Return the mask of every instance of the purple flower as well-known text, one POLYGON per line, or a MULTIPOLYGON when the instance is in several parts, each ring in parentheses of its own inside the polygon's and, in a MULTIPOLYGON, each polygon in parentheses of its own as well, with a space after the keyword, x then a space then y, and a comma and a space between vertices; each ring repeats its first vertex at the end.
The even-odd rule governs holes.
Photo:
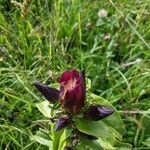
POLYGON ((55 130, 57 131, 67 126, 70 122, 71 121, 69 117, 67 116, 63 116, 59 118, 58 119, 56 123, 55 130))
POLYGON ((85 97, 85 93, 86 89, 85 84, 85 76, 84 71, 80 72, 80 73, 76 70, 72 69, 74 70, 66 71, 61 75, 61 76, 59 80, 60 86, 60 90, 54 89, 56 88, 48 87, 48 86, 37 82, 34 84, 36 87, 42 94, 46 99, 53 103, 54 103, 58 100, 60 100, 61 103, 63 108, 64 108, 66 112, 71 113, 78 113, 84 105, 85 97))
POLYGON ((34 84, 36 87, 46 99, 52 103, 55 103, 59 98, 59 90, 55 89, 56 88, 49 87, 46 85, 42 84, 38 82, 35 82, 34 84))
POLYGON ((80 111, 84 104, 85 98, 85 77, 84 72, 79 72, 75 70, 70 70, 72 71, 65 71, 62 75, 59 80, 60 85, 61 83, 60 92, 60 100, 62 105, 66 111, 72 113, 76 113, 80 111))
POLYGON ((93 121, 97 121, 107 117, 113 113, 114 111, 111 109, 105 106, 99 105, 94 105, 96 106, 92 106, 85 112, 85 116, 88 120, 89 119, 93 121))

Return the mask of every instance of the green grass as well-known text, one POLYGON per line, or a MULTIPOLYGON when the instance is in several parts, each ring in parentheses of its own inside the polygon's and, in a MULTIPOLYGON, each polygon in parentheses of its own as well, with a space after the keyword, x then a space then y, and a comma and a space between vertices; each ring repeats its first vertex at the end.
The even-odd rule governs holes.
POLYGON ((67 69, 77 68, 78 69, 86 69, 86 76, 92 80, 92 92, 101 96, 109 100, 120 112, 124 121, 127 131, 123 138, 124 142, 128 142, 132 144, 135 149, 150 149, 150 133, 149 129, 150 123, 150 60, 150 4, 148 0, 139 1, 135 0, 130 1, 126 0, 107 1, 101 0, 81 0, 32 0, 28 8, 29 11, 26 16, 21 16, 21 9, 10 2, 10 0, 0 2, 0 148, 11 150, 26 150, 33 149, 42 150, 47 148, 29 139, 39 128, 43 128, 48 131, 49 130, 48 121, 39 121, 45 119, 35 107, 35 103, 45 99, 38 93, 33 85, 34 81, 37 80, 48 84, 56 82, 61 72, 67 69), (105 9, 109 15, 104 18, 100 18, 97 14, 100 9, 105 9), (110 39, 104 40, 105 34, 110 34, 110 39))

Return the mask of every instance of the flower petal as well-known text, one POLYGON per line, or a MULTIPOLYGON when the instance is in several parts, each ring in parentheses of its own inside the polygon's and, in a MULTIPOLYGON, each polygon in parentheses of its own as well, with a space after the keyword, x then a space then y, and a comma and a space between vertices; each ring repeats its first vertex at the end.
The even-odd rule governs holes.
POLYGON ((55 89, 56 88, 49 87, 46 85, 42 84, 38 82, 35 82, 34 84, 36 87, 46 99, 52 103, 55 103, 59 98, 59 90, 55 89))
POLYGON ((76 94, 76 101, 75 112, 79 112, 80 110, 84 105, 84 103, 86 95, 86 91, 85 76, 85 71, 84 70, 80 72, 80 77, 76 87, 75 87, 74 91, 76 94))
POLYGON ((75 78, 78 79, 79 77, 79 72, 76 70, 75 69, 68 71, 68 70, 64 72, 61 76, 59 80, 59 83, 63 84, 61 83, 65 84, 70 80, 75 78))
POLYGON ((85 72, 83 71, 79 72, 75 70, 70 70, 72 71, 65 71, 61 77, 60 80, 61 85, 60 90, 60 99, 61 103, 67 112, 72 113, 76 113, 80 111, 84 104, 86 90, 85 83, 85 72))
POLYGON ((67 126, 70 122, 71 121, 69 117, 67 116, 63 116, 59 118, 58 119, 56 123, 55 130, 57 131, 67 126))
POLYGON ((87 112, 86 111, 85 116, 88 120, 89 119, 93 121, 97 121, 107 117, 113 113, 114 111, 111 109, 105 106, 99 105, 94 105, 96 106, 91 106, 87 112))
POLYGON ((63 106, 67 112, 69 112, 74 113, 76 104, 77 103, 76 100, 77 102, 77 97, 76 90, 68 90, 65 95, 65 96, 64 100, 61 101, 63 106))
POLYGON ((69 90, 66 92, 64 100, 61 101, 63 106, 67 112, 74 113, 75 113, 79 112, 82 107, 83 107, 85 98, 84 93, 82 86, 79 85, 77 86, 72 90, 69 90))

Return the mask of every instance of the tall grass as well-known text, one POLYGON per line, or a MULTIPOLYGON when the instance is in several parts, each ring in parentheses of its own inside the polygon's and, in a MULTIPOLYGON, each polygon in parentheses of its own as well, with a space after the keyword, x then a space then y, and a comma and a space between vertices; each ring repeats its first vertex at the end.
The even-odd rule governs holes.
POLYGON ((149 91, 150 87, 150 71, 149 67, 150 49, 150 22, 149 15, 150 5, 148 0, 139 1, 135 0, 129 1, 125 0, 107 1, 102 0, 98 1, 85 0, 81 1, 77 0, 31 0, 29 4, 23 5, 26 7, 21 7, 14 2, 17 2, 22 5, 26 2, 19 0, 11 3, 10 0, 0 1, 0 145, 1 149, 15 150, 40 149, 42 150, 47 148, 31 140, 30 137, 35 133, 37 129, 42 128, 49 132, 48 120, 41 115, 35 107, 35 103, 44 100, 36 91, 32 83, 36 80, 50 84, 56 81, 60 73, 64 70, 74 68, 81 69, 85 68, 87 77, 91 79, 92 83, 92 92, 93 92, 109 100, 117 109, 121 113, 128 133, 124 136, 124 142, 130 142, 135 149, 150 149, 149 127, 150 121, 149 111, 150 105, 150 95, 149 91), (108 13, 107 17, 100 17, 97 15, 100 9, 105 9, 108 13))

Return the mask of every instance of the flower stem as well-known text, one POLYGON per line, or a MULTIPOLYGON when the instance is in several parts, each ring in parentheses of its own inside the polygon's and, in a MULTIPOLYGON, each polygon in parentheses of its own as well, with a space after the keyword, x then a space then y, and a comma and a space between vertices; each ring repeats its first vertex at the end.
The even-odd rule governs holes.
POLYGON ((118 113, 127 114, 147 114, 145 115, 150 114, 150 110, 144 111, 145 110, 141 110, 133 111, 127 110, 125 111, 118 111, 118 113))

